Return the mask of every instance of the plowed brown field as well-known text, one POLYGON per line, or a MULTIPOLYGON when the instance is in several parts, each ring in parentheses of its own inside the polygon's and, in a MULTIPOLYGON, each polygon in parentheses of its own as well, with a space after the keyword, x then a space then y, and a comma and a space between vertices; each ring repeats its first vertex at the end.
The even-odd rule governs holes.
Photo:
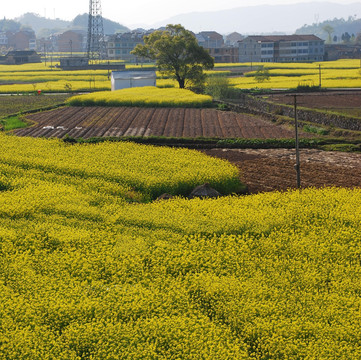
MULTIPOLYGON (((361 117, 361 91, 334 91, 322 93, 324 92, 305 93, 298 95, 297 100, 298 106, 315 109, 337 112, 343 114, 357 117, 361 117)), ((279 94, 276 94, 268 96, 268 100, 274 102, 282 104, 293 105, 294 100, 292 96, 290 96, 279 94)))
MULTIPOLYGON (((296 172, 294 168, 295 160, 295 150, 279 149, 212 149, 202 151, 209 155, 225 159, 235 164, 240 170, 240 178, 242 182, 248 186, 249 193, 254 193, 274 191, 284 191, 288 189, 296 187, 296 172)), ((355 153, 330 152, 312 149, 302 149, 300 158, 301 162, 301 188, 314 187, 318 188, 326 186, 349 187, 361 187, 361 154, 355 153)))
MULTIPOLYGON (((49 137, 55 137, 62 138, 66 135, 85 138, 107 136, 156 136, 179 137, 256 138, 293 138, 293 131, 274 124, 268 121, 251 115, 217 111, 213 109, 123 108, 96 107, 92 108, 70 107, 65 107, 58 110, 29 115, 28 119, 34 122, 34 126, 16 131, 18 136, 49 137)), ((227 159, 236 165, 240 170, 241 181, 248 185, 249 193, 254 193, 278 190, 283 191, 296 186, 296 173, 294 169, 295 157, 295 150, 276 149, 259 150, 214 149, 203 151, 209 155, 227 159)), ((302 187, 312 186, 317 187, 330 186, 361 187, 361 154, 354 154, 302 149, 301 154, 301 179, 302 187)))
POLYGON ((199 137, 234 138, 256 138, 260 139, 273 138, 290 138, 294 136, 293 131, 256 116, 231 112, 224 112, 212 109, 152 108, 112 107, 66 107, 55 110, 30 115, 26 118, 35 124, 31 127, 17 130, 16 134, 20 136, 45 137, 53 137, 62 138, 67 135, 75 138, 137 136, 157 136, 194 138, 199 137))

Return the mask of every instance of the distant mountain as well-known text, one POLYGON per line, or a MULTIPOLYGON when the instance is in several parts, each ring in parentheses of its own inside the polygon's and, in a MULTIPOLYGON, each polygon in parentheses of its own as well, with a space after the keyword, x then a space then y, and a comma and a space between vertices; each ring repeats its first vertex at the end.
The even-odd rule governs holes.
MULTIPOLYGON (((103 22, 104 32, 106 34, 112 34, 125 32, 130 31, 130 29, 118 23, 105 18, 103 18, 103 22)), ((84 13, 85 14, 79 15, 72 21, 71 28, 75 28, 80 29, 87 30, 88 24, 88 14, 84 13)))
POLYGON ((20 24, 25 25, 31 27, 35 32, 37 35, 41 30, 46 29, 53 29, 55 33, 59 30, 67 28, 71 22, 59 19, 50 19, 43 17, 40 16, 34 13, 27 13, 15 19, 16 21, 22 23, 20 24))
POLYGON ((347 20, 343 19, 337 19, 329 20, 319 23, 314 23, 311 25, 306 25, 296 30, 296 34, 314 34, 325 40, 328 40, 328 33, 324 30, 325 26, 330 26, 333 30, 331 33, 331 37, 333 40, 336 36, 336 42, 342 42, 342 35, 346 33, 357 36, 357 34, 361 33, 361 19, 357 19, 350 16, 347 20))
POLYGON ((227 10, 208 12, 196 12, 178 15, 157 23, 149 25, 154 28, 158 28, 167 24, 181 24, 188 29, 197 32, 204 30, 214 30, 222 34, 226 34, 235 31, 244 34, 254 34, 280 32, 287 33, 293 33, 303 25, 335 18, 347 18, 350 16, 356 16, 361 17, 361 2, 356 2, 352 4, 338 4, 330 2, 311 2, 307 3, 303 3, 283 5, 265 5, 242 7, 227 10))
MULTIPOLYGON (((88 14, 79 15, 72 21, 67 21, 59 19, 49 19, 38 15, 33 13, 27 13, 14 20, 24 26, 31 27, 35 32, 38 37, 43 37, 59 32, 63 32, 67 30, 74 29, 87 31, 88 23, 88 14)), ((118 23, 105 18, 103 18, 104 34, 113 34, 119 32, 125 32, 130 30, 128 28, 118 23)))

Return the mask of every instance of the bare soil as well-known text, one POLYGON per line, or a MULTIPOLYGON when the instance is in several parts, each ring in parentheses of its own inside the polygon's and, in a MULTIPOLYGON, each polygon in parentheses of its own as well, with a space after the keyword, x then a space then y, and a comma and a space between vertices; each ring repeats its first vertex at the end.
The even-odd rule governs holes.
MULTIPOLYGON (((108 107, 66 107, 58 109, 25 116, 26 119, 34 124, 33 126, 15 131, 18 136, 47 137, 55 137, 62 138, 67 135, 76 138, 136 136, 156 136, 194 138, 200 137, 213 138, 255 138, 259 139, 278 138, 293 138, 294 134, 292 130, 284 126, 275 124, 258 116, 230 112, 225 112, 214 109, 154 108, 108 107)), ((302 134, 306 137, 310 134, 302 134)))
MULTIPOLYGON (((361 91, 334 91, 330 92, 320 92, 304 93, 297 96, 297 102, 298 106, 308 108, 337 112, 347 115, 358 117, 361 117, 361 91)), ((268 96, 268 100, 276 103, 289 105, 293 105, 294 100, 293 96, 289 96, 281 94, 276 94, 268 96)))
MULTIPOLYGON (((236 165, 240 170, 240 178, 242 182, 248 186, 248 190, 250 194, 274 191, 284 191, 288 189, 296 188, 295 154, 295 150, 279 149, 212 149, 202 151, 211 156, 226 159, 236 165)), ((314 187, 318 188, 327 186, 346 187, 352 188, 361 186, 361 154, 352 153, 332 152, 310 149, 302 149, 300 157, 301 167, 301 188, 314 187)))

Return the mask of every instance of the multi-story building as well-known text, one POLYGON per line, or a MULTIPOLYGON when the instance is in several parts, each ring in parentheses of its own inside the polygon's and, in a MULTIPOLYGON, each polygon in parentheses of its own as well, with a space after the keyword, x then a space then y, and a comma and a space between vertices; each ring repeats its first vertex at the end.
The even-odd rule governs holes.
POLYGON ((225 45, 224 39, 222 35, 214 31, 204 31, 195 35, 196 38, 199 45, 206 49, 214 59, 215 63, 233 63, 238 62, 238 47, 231 46, 229 45, 225 45))
POLYGON ((135 48, 137 44, 143 44, 143 37, 148 33, 142 32, 133 31, 121 34, 117 34, 108 36, 107 42, 107 54, 109 59, 119 60, 123 60, 127 62, 133 62, 144 61, 144 59, 139 59, 130 52, 135 48))
POLYGON ((225 44, 228 46, 238 47, 238 42, 244 39, 244 36, 237 32, 233 32, 225 36, 225 44))
POLYGON ((361 59, 361 45, 357 44, 325 44, 325 61, 332 61, 342 59, 361 59))
POLYGON ((320 61, 324 60, 324 40, 314 35, 277 35, 273 36, 249 36, 238 42, 239 46, 239 62, 297 62, 320 61))
POLYGON ((207 49, 214 48, 220 48, 224 46, 224 40, 222 35, 214 31, 203 31, 195 35, 197 39, 199 45, 207 49))
POLYGON ((7 47, 8 43, 8 38, 6 32, 0 32, 0 47, 7 47))
POLYGON ((36 37, 34 31, 26 30, 22 30, 15 33, 9 32, 6 33, 7 38, 8 42, 7 46, 12 49, 15 50, 35 50, 36 48, 36 37))
POLYGON ((214 58, 214 62, 217 63, 237 63, 238 61, 239 55, 239 51, 238 47, 226 46, 218 48, 209 48, 207 49, 212 57, 214 58))
POLYGON ((86 48, 86 32, 81 30, 69 30, 57 35, 57 50, 60 52, 67 52, 71 53, 78 52, 84 52, 86 48))

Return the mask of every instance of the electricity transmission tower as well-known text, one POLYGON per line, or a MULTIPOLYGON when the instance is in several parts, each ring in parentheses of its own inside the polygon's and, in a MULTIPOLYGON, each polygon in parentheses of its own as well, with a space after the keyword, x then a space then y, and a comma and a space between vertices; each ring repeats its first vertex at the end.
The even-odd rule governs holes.
POLYGON ((89 3, 88 31, 87 40, 87 55, 90 62, 104 58, 106 54, 105 48, 104 35, 103 21, 101 7, 101 0, 90 0, 89 3))

